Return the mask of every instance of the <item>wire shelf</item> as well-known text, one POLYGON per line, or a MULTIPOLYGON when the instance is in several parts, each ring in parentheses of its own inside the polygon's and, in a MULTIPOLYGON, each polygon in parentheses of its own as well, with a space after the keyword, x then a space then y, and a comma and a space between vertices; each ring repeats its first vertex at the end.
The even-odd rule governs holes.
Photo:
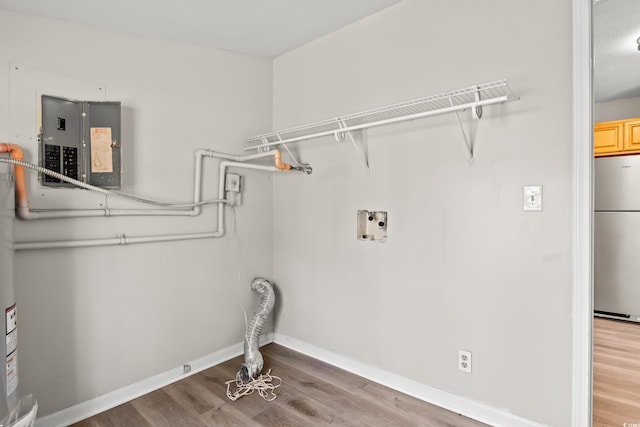
POLYGON ((263 149, 272 146, 301 141, 333 134, 337 139, 342 140, 346 132, 405 121, 424 117, 470 109, 479 117, 483 106, 519 99, 510 89, 506 80, 499 80, 492 82, 486 83, 448 92, 356 113, 259 135, 243 140, 248 146, 244 150, 263 149))

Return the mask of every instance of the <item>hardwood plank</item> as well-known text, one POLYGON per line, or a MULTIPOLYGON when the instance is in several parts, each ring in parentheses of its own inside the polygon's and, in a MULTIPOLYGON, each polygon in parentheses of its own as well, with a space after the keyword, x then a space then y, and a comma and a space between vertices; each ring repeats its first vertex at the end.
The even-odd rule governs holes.
MULTIPOLYGON (((378 411, 361 398, 345 392, 335 385, 318 380, 311 375, 293 368, 289 368, 287 375, 283 375, 283 392, 291 394, 313 402, 323 402, 325 409, 324 416, 329 420, 338 420, 340 425, 361 425, 366 426, 384 423, 388 425, 408 425, 408 420, 393 416, 383 411, 378 411)), ((282 370, 280 365, 273 362, 270 366, 279 374, 282 370)), ((292 405, 294 410, 300 410, 296 405, 292 405)))
POLYGON ((275 344, 271 344, 261 348, 265 361, 264 372, 272 368, 272 374, 282 378, 283 384, 277 391, 277 398, 270 402, 265 401, 256 393, 241 398, 233 402, 227 398, 225 382, 235 377, 243 358, 238 357, 208 369, 79 423, 75 427, 131 427, 254 426, 324 425, 329 424, 344 426, 371 426, 390 425, 440 427, 476 427, 485 425, 385 387, 333 366, 275 344))
MULTIPOLYGON (((376 402, 371 402, 365 397, 356 392, 352 392, 347 385, 352 375, 345 375, 340 380, 330 381, 325 381, 317 377, 312 373, 289 366, 276 359, 268 359, 275 374, 283 373, 283 382, 293 393, 309 395, 313 399, 331 402, 332 413, 342 417, 347 416, 353 423, 363 425, 400 425, 407 426, 412 425, 412 421, 405 415, 399 415, 382 407, 376 402)), ((332 367, 328 366, 324 369, 330 371, 332 367)))
POLYGON ((183 406, 188 411, 192 411, 200 415, 200 419, 208 425, 241 426, 251 424, 251 417, 240 410, 236 407, 225 397, 223 398, 210 391, 200 380, 204 376, 194 375, 177 382, 165 388, 168 394, 173 397, 178 404, 183 406))
POLYGON ((163 389, 159 389, 132 401, 132 405, 137 409, 152 426, 198 427, 203 425, 202 420, 195 414, 189 411, 180 405, 163 389))
POLYGON ((101 413, 93 417, 75 424, 76 427, 153 427, 132 404, 128 402, 101 413))
POLYGON ((594 318, 593 342, 593 427, 619 427, 628 424, 640 424, 640 360, 637 356, 640 352, 640 325, 635 323, 599 318, 594 318))
POLYGON ((273 406, 256 415, 253 419, 258 425, 271 427, 284 426, 300 426, 311 425, 296 414, 286 410, 279 405, 273 405, 273 406))
MULTIPOLYGON (((313 359, 309 362, 309 358, 301 354, 281 346, 276 346, 264 350, 266 361, 278 361, 290 368, 307 370, 310 365, 314 377, 321 381, 344 387, 343 391, 349 395, 356 394, 370 405, 385 407, 385 411, 390 411, 402 417, 406 414, 412 414, 411 420, 404 420, 405 425, 412 425, 418 422, 422 425, 447 426, 481 426, 486 425, 472 420, 410 396, 403 394, 384 386, 368 380, 336 367, 313 359)), ((379 423, 379 419, 374 417, 373 420, 379 423)))

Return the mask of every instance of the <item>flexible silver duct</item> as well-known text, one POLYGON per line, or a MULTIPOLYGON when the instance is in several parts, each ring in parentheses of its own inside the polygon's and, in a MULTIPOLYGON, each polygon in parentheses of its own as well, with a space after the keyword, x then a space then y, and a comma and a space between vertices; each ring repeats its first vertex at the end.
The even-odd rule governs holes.
POLYGON ((252 290, 260 295, 260 304, 247 328, 244 344, 244 349, 245 361, 241 366, 239 374, 241 382, 246 384, 257 377, 263 369, 263 358, 259 350, 259 338, 265 322, 275 303, 275 296, 272 284, 267 280, 263 278, 255 278, 251 285, 252 290))

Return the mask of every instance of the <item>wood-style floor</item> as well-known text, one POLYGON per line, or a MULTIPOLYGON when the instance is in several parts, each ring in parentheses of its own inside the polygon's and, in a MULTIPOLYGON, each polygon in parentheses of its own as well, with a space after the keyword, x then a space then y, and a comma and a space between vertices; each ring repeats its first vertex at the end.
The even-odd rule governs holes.
POLYGON ((601 318, 594 318, 593 345, 593 427, 605 427, 640 426, 640 324, 601 318))
POLYGON ((227 399, 225 382, 234 377, 242 361, 239 357, 191 376, 76 424, 75 427, 117 427, 248 426, 309 426, 325 424, 344 426, 401 426, 476 427, 485 425, 377 384, 345 371, 275 344, 260 348, 265 360, 265 369, 272 368, 272 374, 282 378, 283 384, 277 391, 277 399, 268 403, 256 393, 241 398, 234 402, 227 399))

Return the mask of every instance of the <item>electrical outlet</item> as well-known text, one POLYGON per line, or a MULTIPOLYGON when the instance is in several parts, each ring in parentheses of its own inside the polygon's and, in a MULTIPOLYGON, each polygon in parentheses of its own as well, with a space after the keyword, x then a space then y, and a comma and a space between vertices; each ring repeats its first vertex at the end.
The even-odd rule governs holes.
POLYGON ((470 351, 460 350, 458 352, 458 369, 464 372, 468 373, 472 373, 472 354, 470 351))

